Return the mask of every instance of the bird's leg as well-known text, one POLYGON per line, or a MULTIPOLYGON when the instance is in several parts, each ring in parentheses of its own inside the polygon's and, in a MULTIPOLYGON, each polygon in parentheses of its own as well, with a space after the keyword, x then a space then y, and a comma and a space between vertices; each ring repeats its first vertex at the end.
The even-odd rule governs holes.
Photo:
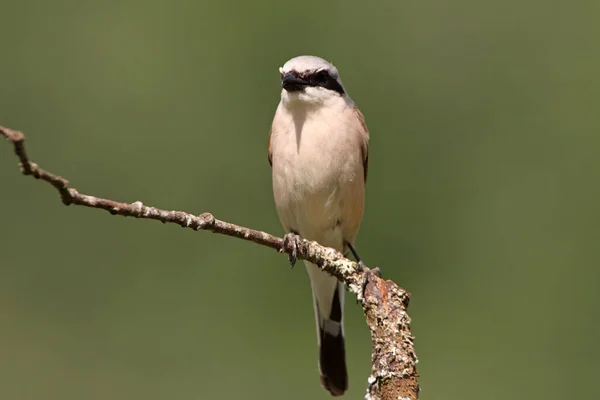
MULTIPOLYGON (((366 266, 359 255, 354 247, 350 242, 346 241, 345 243, 348 248, 349 248, 353 255, 353 256, 357 262, 359 271, 363 271, 366 267, 366 266)), ((381 273, 380 269, 377 267, 372 269, 372 270, 377 276, 381 278, 381 273)))
MULTIPOLYGON (((369 269, 365 265, 354 247, 350 242, 346 241, 345 243, 352 253, 354 257, 357 262, 358 272, 364 272, 369 269)), ((378 277, 380 278, 382 277, 380 269, 377 267, 369 270, 378 277)), ((362 295, 364 299, 365 290, 369 279, 365 278, 362 285, 362 295)), ((361 302, 357 297, 357 303, 361 302)), ((367 273, 364 277, 368 277, 367 273)))
POLYGON ((283 243, 283 247, 284 249, 291 245, 293 251, 288 255, 288 259, 292 267, 294 266, 297 260, 297 253, 298 249, 302 244, 302 240, 296 231, 292 230, 284 236, 283 243))
POLYGON ((354 247, 349 241, 345 241, 346 246, 349 248, 352 253, 354 258, 358 265, 358 269, 359 271, 363 271, 366 267, 361 258, 354 247))

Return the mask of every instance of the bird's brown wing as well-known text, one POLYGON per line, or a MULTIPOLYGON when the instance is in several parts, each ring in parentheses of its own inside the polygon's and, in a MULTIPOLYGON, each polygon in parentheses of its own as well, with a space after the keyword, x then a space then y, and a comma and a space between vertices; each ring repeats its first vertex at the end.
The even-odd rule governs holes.
POLYGON ((269 165, 272 167, 272 156, 271 141, 273 133, 273 129, 270 130, 269 136, 267 152, 269 165))
POLYGON ((361 144, 361 152, 363 161, 364 179, 366 183, 368 171, 368 161, 369 139, 369 132, 363 115, 355 105, 354 110, 355 114, 359 122, 359 127, 360 125, 362 139, 361 144))

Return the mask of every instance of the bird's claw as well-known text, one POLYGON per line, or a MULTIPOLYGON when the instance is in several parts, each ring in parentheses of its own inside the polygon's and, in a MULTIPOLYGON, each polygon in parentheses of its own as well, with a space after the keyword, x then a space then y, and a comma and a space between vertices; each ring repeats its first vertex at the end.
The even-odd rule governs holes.
POLYGON ((297 254, 298 250, 302 244, 300 236, 294 233, 295 232, 290 232, 284 236, 283 247, 285 249, 291 246, 292 250, 288 255, 288 259, 292 267, 294 266, 297 260, 297 254))
POLYGON ((359 272, 363 272, 366 268, 366 266, 362 260, 357 262, 357 269, 359 272))
POLYGON ((382 274, 380 268, 378 267, 374 267, 376 268, 371 269, 371 272, 379 278, 382 278, 382 274))
MULTIPOLYGON (((367 268, 362 261, 358 261, 358 271, 364 273, 364 278, 362 283, 361 294, 361 298, 364 299, 365 295, 366 288, 369 282, 369 277, 371 274, 377 276, 378 278, 382 278, 382 274, 380 268, 376 267, 372 269, 367 268)), ((357 296, 357 304, 361 302, 357 296)))

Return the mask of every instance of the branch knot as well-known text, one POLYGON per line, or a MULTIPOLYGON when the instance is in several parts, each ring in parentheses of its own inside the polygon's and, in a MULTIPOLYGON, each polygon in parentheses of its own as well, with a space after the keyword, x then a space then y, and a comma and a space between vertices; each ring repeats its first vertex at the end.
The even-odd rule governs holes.
POLYGON ((202 214, 197 217, 201 220, 199 226, 193 228, 196 230, 203 229, 210 229, 214 227, 215 223, 215 218, 211 213, 207 212, 206 212, 202 214))

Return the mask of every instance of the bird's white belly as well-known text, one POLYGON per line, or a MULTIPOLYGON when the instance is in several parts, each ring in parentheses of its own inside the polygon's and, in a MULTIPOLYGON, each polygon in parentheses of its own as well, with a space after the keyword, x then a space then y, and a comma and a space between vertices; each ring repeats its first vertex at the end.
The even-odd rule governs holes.
POLYGON ((288 230, 295 230, 302 236, 310 240, 315 240, 324 245, 341 249, 343 240, 339 221, 341 217, 344 186, 348 185, 349 174, 344 171, 347 161, 335 149, 335 143, 323 143, 318 147, 311 147, 309 152, 301 147, 299 152, 295 141, 287 141, 284 151, 287 153, 280 163, 275 162, 273 168, 273 181, 276 205, 283 224, 288 230))

